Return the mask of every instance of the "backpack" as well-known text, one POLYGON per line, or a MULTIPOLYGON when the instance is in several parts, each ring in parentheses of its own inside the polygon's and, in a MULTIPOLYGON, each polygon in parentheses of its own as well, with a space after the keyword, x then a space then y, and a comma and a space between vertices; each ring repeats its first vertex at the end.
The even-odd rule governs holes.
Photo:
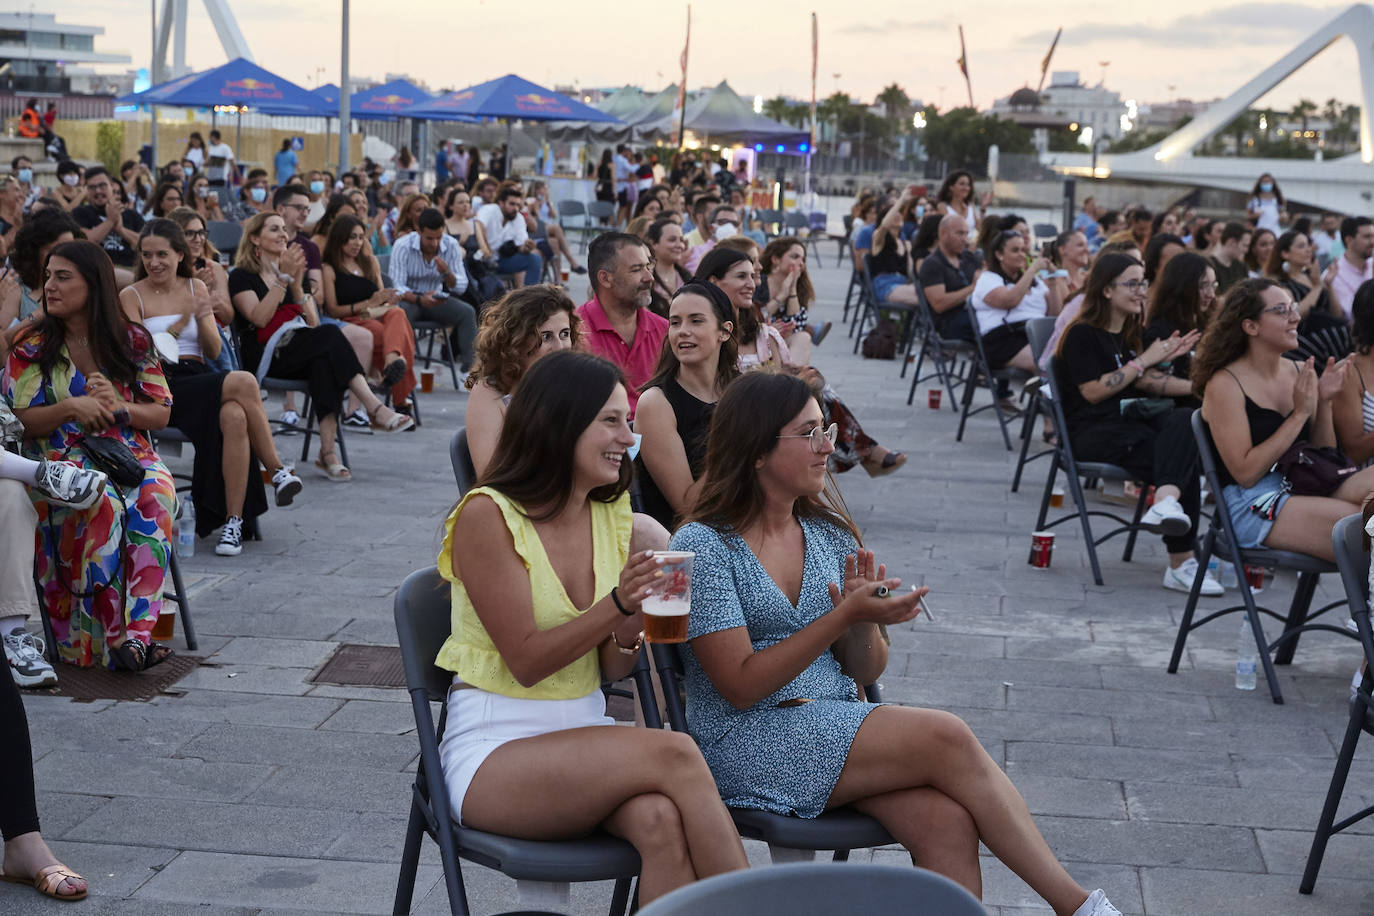
POLYGON ((865 337, 862 343, 861 353, 864 358, 890 360, 896 358, 898 331, 898 324, 892 318, 881 318, 865 337))

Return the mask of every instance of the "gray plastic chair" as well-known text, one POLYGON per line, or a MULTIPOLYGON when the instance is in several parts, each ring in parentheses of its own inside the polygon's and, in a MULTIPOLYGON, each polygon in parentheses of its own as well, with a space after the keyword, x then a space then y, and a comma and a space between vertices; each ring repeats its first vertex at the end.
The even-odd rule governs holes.
POLYGON ((450 459, 460 498, 468 492, 476 483, 477 476, 468 445, 465 426, 459 426, 452 438, 450 444, 450 459))
MULTIPOLYGON (((889 832, 876 820, 851 808, 840 808, 813 818, 780 815, 755 809, 729 808, 730 813, 741 837, 767 842, 773 863, 804 862, 812 860, 816 851, 833 851, 835 862, 847 861, 850 849, 888 845, 895 842, 889 832)), ((683 669, 678 645, 652 644, 651 648, 663 695, 668 724, 672 730, 687 733, 687 724, 681 689, 683 669)), ((865 687, 865 695, 873 702, 880 702, 877 684, 865 687)))
POLYGON ((209 221, 206 226, 207 236, 213 247, 217 250, 228 254, 232 260, 242 237, 243 231, 242 225, 234 221, 209 221))
POLYGON ((641 916, 819 916, 854 913, 876 916, 985 916, 986 910, 972 894, 948 878, 922 868, 867 864, 832 865, 811 863, 732 872, 699 881, 669 893, 640 910, 641 916))
POLYGON ((1231 518, 1225 507, 1213 444, 1200 410, 1194 410, 1191 422, 1208 488, 1216 497, 1210 525, 1197 556, 1198 570, 1181 619, 1168 671, 1175 674, 1189 633, 1217 618, 1240 611, 1247 613, 1257 645, 1258 656, 1275 704, 1284 703, 1273 665, 1291 663, 1300 634, 1313 630, 1322 630, 1348 637, 1356 635, 1341 626, 1311 622, 1332 609, 1346 605, 1346 601, 1338 600, 1309 613, 1320 575, 1339 571, 1335 565, 1317 557, 1301 553, 1260 547, 1232 549, 1237 542, 1231 518), (1194 621, 1201 583, 1213 553, 1222 561, 1233 564, 1243 603, 1218 610, 1194 621), (1245 568, 1247 566, 1292 570, 1298 574, 1298 582, 1286 617, 1257 603, 1249 588, 1245 568), (1284 629, 1278 638, 1269 643, 1262 628, 1261 613, 1284 623, 1284 629))
MULTIPOLYGON (((1022 443, 1011 487, 1011 492, 1018 492, 1022 476, 1026 466, 1037 459, 1051 455, 1053 447, 1042 449, 1033 455, 1029 455, 1029 448, 1034 435, 1035 421, 1041 417, 1049 417, 1052 411, 1042 395, 1048 380, 1042 371, 1037 378, 1027 384, 1025 389, 1030 395, 1023 417, 1021 433, 1022 443)), ((1030 318, 1026 326, 1033 361, 1039 367, 1045 349, 1052 334, 1056 318, 1030 318)))
MULTIPOLYGON (((394 618, 420 746, 410 813, 393 912, 406 915, 410 910, 423 838, 427 833, 439 846, 451 913, 466 916, 469 912, 459 859, 497 870, 516 880, 523 896, 535 897, 539 905, 565 895, 568 882, 615 880, 610 916, 626 913, 631 881, 640 871, 640 857, 631 844, 603 833, 577 840, 559 842, 522 840, 463 827, 454 822, 439 755, 439 745, 447 720, 447 696, 453 674, 434 666, 438 651, 451 632, 450 589, 434 566, 409 574, 395 595, 394 618), (434 702, 443 703, 437 730, 430 705, 434 702)), ((636 672, 642 695, 653 696, 646 664, 636 672)))
POLYGON ((1364 545, 1362 518, 1359 514, 1346 517, 1336 524, 1332 533, 1333 546, 1352 617, 1356 624, 1364 655, 1366 668, 1360 687, 1350 701, 1350 712, 1346 731, 1316 830, 1300 887, 1301 894, 1312 893, 1329 837, 1346 829, 1374 813, 1374 805, 1364 808, 1336 823, 1335 818, 1361 732, 1374 735, 1374 696, 1371 692, 1374 661, 1374 633, 1371 629, 1368 574, 1371 555, 1364 545))

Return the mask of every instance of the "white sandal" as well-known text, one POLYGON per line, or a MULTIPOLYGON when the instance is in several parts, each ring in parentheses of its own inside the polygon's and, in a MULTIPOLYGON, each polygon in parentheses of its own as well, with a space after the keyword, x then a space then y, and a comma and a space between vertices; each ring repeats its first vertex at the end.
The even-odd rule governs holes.
POLYGON ((348 482, 352 479, 350 470, 339 461, 336 454, 331 450, 330 455, 334 456, 332 461, 324 462, 324 452, 315 460, 314 465, 330 480, 336 482, 348 482))

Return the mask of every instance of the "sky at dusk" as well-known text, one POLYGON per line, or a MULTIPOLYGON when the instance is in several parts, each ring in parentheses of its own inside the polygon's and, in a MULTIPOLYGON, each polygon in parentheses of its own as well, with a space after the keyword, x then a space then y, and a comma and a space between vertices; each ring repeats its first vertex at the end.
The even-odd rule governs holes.
MULTIPOLYGON (((1058 26, 1065 28, 1051 70, 1078 70, 1086 83, 1097 83, 1106 68, 1106 86, 1142 103, 1226 96, 1344 9, 1349 4, 1160 0, 1123 12, 1079 2, 982 0, 958 6, 821 0, 809 6, 786 0, 700 0, 694 4, 688 83, 693 89, 726 79, 743 95, 810 97, 810 10, 819 14, 821 44, 816 92, 822 98, 838 89, 868 101, 893 81, 915 98, 947 108, 965 102, 966 92, 956 62, 959 55, 957 26, 964 24, 975 103, 982 107, 1039 77, 1040 63, 1058 26)), ((512 72, 543 84, 575 84, 583 87, 637 84, 652 90, 676 79, 687 4, 476 0, 406 0, 400 3, 352 0, 352 68, 355 77, 383 78, 386 73, 409 73, 437 87, 458 88, 512 72)), ((258 63, 308 88, 339 79, 340 0, 230 0, 238 21, 258 63)), ((132 0, 51 0, 46 6, 63 22, 106 25, 96 50, 125 52, 146 67, 150 48, 150 5, 132 0)), ((1302 97, 1358 102, 1356 56, 1348 39, 1335 43, 1261 102, 1283 109, 1302 97)), ((191 0, 187 64, 197 70, 226 60, 201 0, 191 0)))

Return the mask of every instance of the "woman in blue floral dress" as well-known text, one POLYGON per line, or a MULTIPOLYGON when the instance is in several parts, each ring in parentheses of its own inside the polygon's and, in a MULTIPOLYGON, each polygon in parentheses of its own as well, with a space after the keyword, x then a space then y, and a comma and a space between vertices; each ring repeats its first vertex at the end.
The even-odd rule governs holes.
POLYGON ((910 852, 914 863, 949 876, 980 895, 979 840, 1064 916, 1121 916, 1099 889, 1090 895, 1061 866, 1037 829, 1020 794, 961 719, 941 711, 860 702, 854 684, 875 682, 887 663, 884 627, 914 619, 926 588, 900 592, 871 552, 859 548, 857 529, 827 492, 827 459, 834 448, 836 425, 823 426, 822 410, 805 382, 792 375, 758 372, 733 381, 718 403, 711 422, 700 494, 670 546, 695 552, 692 604, 685 661, 688 723, 728 805, 810 817, 847 804, 876 819, 910 852))

